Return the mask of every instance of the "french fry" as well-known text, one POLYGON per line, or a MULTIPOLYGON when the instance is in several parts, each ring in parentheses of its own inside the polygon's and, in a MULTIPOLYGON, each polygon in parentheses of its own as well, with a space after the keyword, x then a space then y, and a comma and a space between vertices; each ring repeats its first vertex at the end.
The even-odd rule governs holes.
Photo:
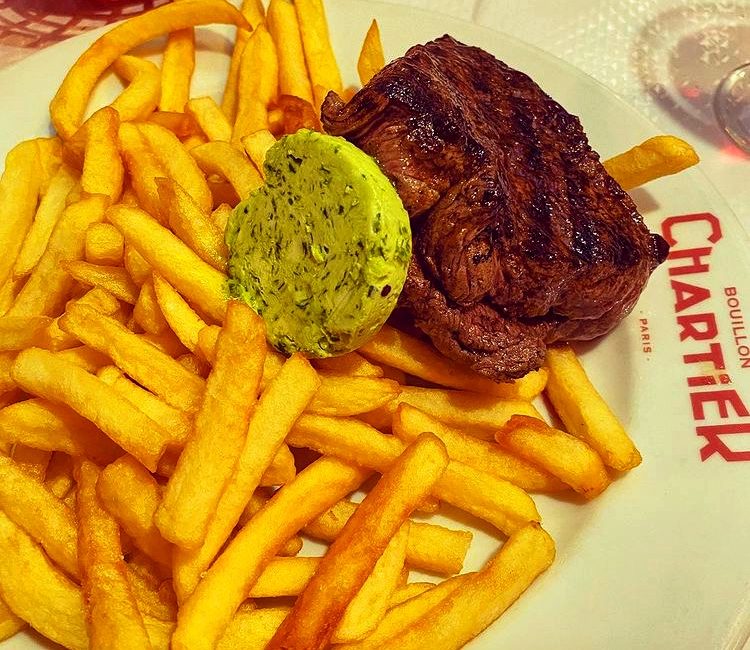
POLYGON ((375 628, 387 611, 390 598, 398 586, 404 564, 409 523, 405 522, 388 544, 374 566, 370 575, 348 605, 331 639, 334 644, 360 639, 366 636, 375 628))
POLYGON ((232 133, 232 141, 239 143, 242 137, 268 126, 267 107, 278 98, 279 70, 279 62, 275 44, 264 23, 260 23, 249 37, 243 52, 239 69, 237 110, 232 133))
POLYGON ((211 215, 211 221, 221 233, 225 233, 230 215, 231 216, 233 209, 228 203, 222 203, 214 209, 211 215))
POLYGON ((699 162, 699 157, 693 148, 685 141, 675 136, 661 135, 649 139, 627 151, 607 160, 603 163, 606 170, 620 185, 626 191, 647 183, 661 177, 674 174, 695 165, 699 162))
POLYGON ((596 497, 608 487, 610 480, 599 455, 583 441, 567 433, 553 428, 538 420, 521 416, 515 416, 494 435, 498 443, 519 457, 543 468, 569 485, 588 499, 596 497))
POLYGON ((208 375, 211 367, 206 361, 192 353, 187 353, 176 358, 181 365, 195 374, 205 379, 208 375))
POLYGON ((202 543, 223 493, 241 456, 248 432, 248 424, 256 402, 266 348, 264 322, 243 303, 232 301, 228 309, 226 322, 218 338, 216 360, 206 383, 205 396, 196 417, 194 431, 178 460, 177 466, 166 487, 163 500, 154 520, 165 538, 183 548, 198 548, 202 543))
POLYGON ((285 436, 318 389, 319 381, 315 372, 307 361, 300 355, 293 355, 284 365, 279 374, 264 391, 249 423, 248 435, 232 475, 224 490, 201 546, 196 551, 177 549, 174 559, 175 590, 182 601, 194 590, 200 578, 228 538, 241 516, 251 496, 282 446, 285 436))
POLYGON ((545 370, 533 371, 518 380, 508 383, 498 383, 477 374, 467 368, 447 359, 438 353, 429 344, 385 324, 377 334, 359 349, 360 354, 377 363, 396 368, 430 382, 451 388, 476 392, 514 400, 532 400, 541 393, 546 383, 547 375, 545 370))
POLYGON ((205 97, 193 98, 188 101, 185 109, 188 114, 193 116, 203 132, 210 141, 231 141, 232 125, 212 97, 206 96, 205 97))
POLYGON ((153 281, 148 279, 141 287, 133 311, 133 319, 142 327, 145 332, 157 335, 162 333, 169 329, 169 325, 162 312, 158 304, 153 281))
POLYGON ((132 245, 126 244, 124 248, 123 264, 131 278, 136 285, 141 286, 149 279, 151 278, 152 270, 149 264, 132 245))
POLYGON ((383 369, 379 366, 373 364, 368 361, 357 352, 351 352, 338 356, 312 360, 313 365, 319 370, 331 375, 357 376, 366 377, 379 378, 383 377, 383 369))
POLYGON ((110 224, 102 223, 95 223, 87 229, 85 241, 85 257, 86 261, 93 264, 114 266, 122 263, 124 251, 124 240, 120 232, 110 224))
POLYGON ((46 489, 44 485, 27 474, 12 460, 6 456, 0 454, 0 508, 16 525, 20 527, 45 549, 49 557, 73 577, 78 577, 77 533, 75 517, 61 501, 46 489))
POLYGON ((128 579, 122 553, 119 528, 115 520, 104 510, 95 490, 100 473, 96 466, 88 461, 82 461, 75 468, 74 474, 77 482, 76 504, 79 527, 78 539, 82 588, 85 596, 89 637, 93 648, 116 648, 121 647, 151 649, 151 645, 128 579))
POLYGON ((380 648, 407 650, 417 648, 439 648, 449 650, 460 648, 490 625, 509 607, 513 604, 538 576, 549 567, 555 557, 555 546, 549 535, 535 522, 521 529, 510 538, 482 570, 463 581, 461 585, 431 610, 418 622, 379 645, 380 648))
POLYGON ((266 506, 242 528, 208 570, 189 598, 181 606, 172 643, 174 650, 198 650, 212 648, 227 628, 236 610, 247 595, 264 568, 282 546, 308 522, 354 490, 369 476, 370 472, 334 459, 323 458, 310 465, 291 482, 280 489, 266 506))
POLYGON ((258 578, 249 595, 252 598, 257 598, 287 596, 297 596, 302 592, 316 571, 321 558, 317 557, 291 557, 289 558, 276 558, 270 561, 258 578))
POLYGON ((87 306, 74 304, 70 306, 60 321, 61 327, 78 338, 87 345, 105 354, 113 360, 115 364, 140 384, 154 393, 172 406, 185 411, 196 411, 203 396, 204 382, 184 368, 171 357, 132 332, 115 320, 99 313, 87 306))
POLYGON ((10 610, 5 602, 0 599, 0 642, 10 638, 26 627, 26 622, 17 616, 10 610))
POLYGON ((0 180, 0 248, 4 251, 0 261, 0 285, 4 284, 11 277, 11 273, 26 236, 33 222, 41 187, 41 176, 38 149, 35 141, 29 140, 16 145, 6 156, 4 171, 0 180))
POLYGON ((41 178, 40 192, 43 194, 48 190, 49 184, 59 169, 62 163, 62 154, 63 144, 61 139, 57 136, 45 138, 43 137, 34 139, 37 149, 39 158, 41 178))
POLYGON ((323 3, 319 0, 296 0, 295 4, 307 67, 310 77, 316 109, 320 107, 326 94, 331 90, 339 94, 343 92, 343 86, 340 73, 331 43, 323 3))
POLYGON ((217 650, 233 650, 240 647, 246 650, 264 650, 276 631, 291 609, 287 607, 272 607, 246 611, 240 611, 234 616, 229 624, 225 633, 217 645, 217 650))
POLYGON ((62 262, 82 259, 85 248, 85 235, 89 226, 103 221, 107 198, 97 195, 82 200, 66 208, 54 228, 45 251, 18 295, 8 314, 12 316, 28 316, 37 315, 56 316, 61 312, 75 281, 62 267, 62 262))
POLYGON ((428 589, 419 595, 391 608, 385 615, 372 633, 362 640, 340 645, 336 650, 376 650, 383 643, 413 625, 475 575, 471 572, 446 580, 439 584, 428 589))
POLYGON ((385 404, 398 397, 401 388, 397 383, 387 379, 356 376, 351 377, 321 374, 321 386, 308 408, 308 412, 321 415, 338 416, 352 416, 371 411, 385 404))
POLYGON ((82 456, 104 464, 111 462, 122 453, 119 447, 89 421, 65 406, 41 399, 29 399, 6 407, 0 410, 0 439, 41 450, 60 452, 74 456, 82 456))
POLYGON ((147 121, 150 123, 155 124, 170 131, 179 138, 185 147, 184 140, 191 137, 201 135, 199 126, 192 115, 183 112, 169 111, 156 111, 150 115, 147 121))
POLYGON ((17 351, 31 346, 46 347, 48 342, 47 330, 54 319, 44 316, 5 316, 0 318, 0 351, 17 351))
POLYGON ((66 206, 66 198, 77 182, 77 176, 73 170, 66 165, 62 165, 50 182, 47 190, 42 196, 38 206, 32 223, 26 235, 17 258, 13 267, 12 275, 17 278, 29 275, 43 254, 55 225, 66 206))
POLYGON ((119 266, 104 266, 79 260, 75 261, 62 262, 62 267, 72 278, 86 285, 103 289, 124 302, 133 305, 138 301, 139 289, 132 281, 126 270, 119 266))
POLYGON ((207 325, 171 285, 158 274, 154 274, 153 283, 157 302, 169 326, 185 346, 193 352, 197 351, 200 333, 207 325))
POLYGON ((154 524, 154 514, 161 501, 161 488, 147 470, 131 456, 125 455, 103 469, 99 477, 96 487, 98 496, 102 505, 124 530, 138 548, 155 561, 168 567, 171 566, 172 547, 161 535, 154 524))
POLYGON ((98 371, 97 376, 108 385, 153 420, 161 424, 168 436, 167 442, 170 447, 182 447, 192 432, 193 422, 192 417, 185 412, 171 406, 129 379, 117 368, 113 366, 106 366, 98 371))
MULTIPOLYGON (((556 475, 542 469, 531 459, 519 454, 509 453, 496 445, 476 438, 463 432, 459 429, 450 427, 407 404, 401 404, 397 409, 393 419, 393 433, 405 442, 413 441, 422 431, 430 431, 439 437, 444 443, 452 460, 457 460, 469 466, 515 484, 525 490, 541 492, 558 492, 568 488, 556 475)), ((543 422, 532 418, 523 419, 546 426, 543 422)), ((519 416, 513 416, 509 422, 514 421, 519 416)))
POLYGON ((128 561, 126 565, 129 582, 139 610, 144 618, 151 617, 160 621, 173 623, 176 619, 177 605, 176 598, 168 580, 163 580, 154 572, 146 572, 128 561))
POLYGON ((145 138, 136 125, 129 123, 121 123, 118 133, 118 138, 121 151, 130 179, 131 184, 139 205, 157 220, 162 220, 159 199, 155 179, 168 174, 154 152, 149 146, 145 138))
POLYGON ((228 180, 239 197, 245 198, 254 190, 262 185, 262 178, 249 159, 233 146, 226 142, 217 141, 206 143, 189 151, 205 174, 216 174, 228 180))
MULTIPOLYGON (((227 80, 222 99, 221 108, 229 121, 233 123, 236 115, 240 64, 244 50, 250 35, 248 29, 238 27, 233 51, 231 57, 227 80)), ((253 31, 265 18, 265 11, 261 0, 242 0, 241 12, 253 31)))
POLYGON ((435 583, 425 582, 418 582, 414 583, 409 583, 399 587, 394 591, 388 603, 389 609, 397 606, 410 599, 422 594, 436 586, 435 583))
MULTIPOLYGON (((294 96, 288 95, 281 95, 278 101, 278 108, 282 113, 283 132, 288 134, 295 133, 300 129, 304 128, 317 131, 322 131, 318 113, 312 104, 304 100, 294 96)), ((276 133, 272 124, 272 115, 269 113, 269 129, 272 133, 276 133)))
POLYGON ((47 490, 59 499, 64 498, 70 491, 73 485, 74 481, 72 473, 73 469, 73 457, 60 451, 52 454, 47 470, 44 484, 47 490))
POLYGON ((155 124, 142 123, 137 126, 170 178, 180 185, 202 210, 207 213, 212 209, 213 199, 204 175, 199 168, 193 157, 184 148, 176 136, 170 131, 155 124))
POLYGON ((159 101, 159 110, 182 112, 189 98, 191 81, 195 66, 195 35, 193 27, 170 32, 164 52, 161 74, 161 95, 159 101))
POLYGON ((138 338, 142 340, 166 354, 173 359, 188 352, 188 351, 172 331, 165 331, 164 333, 156 335, 147 333, 137 334, 138 338))
MULTIPOLYGON (((242 137, 241 140, 243 147, 262 178, 265 179, 264 162, 268 149, 276 143, 276 139, 271 132, 266 129, 261 129, 242 137)), ((289 0, 279 0, 285 4, 289 0)))
MULTIPOLYGON (((446 575, 450 575, 460 572, 472 539, 472 534, 467 531, 450 529, 430 523, 412 521, 409 527, 406 550, 406 562, 415 569, 446 575)), ((315 538, 331 542, 335 540, 348 520, 356 510, 357 504, 347 501, 340 501, 328 511, 312 521, 303 529, 305 533, 315 538)))
POLYGON ((271 0, 268 7, 267 16, 268 29, 276 45, 279 63, 279 88, 281 94, 296 96, 312 104, 313 100, 312 89, 307 69, 298 20, 294 4, 289 0, 271 0))
POLYGON ((366 85, 376 73, 384 67, 385 63, 379 28, 377 21, 373 20, 365 36, 357 63, 357 69, 362 86, 366 85))
POLYGON ((0 594, 13 612, 50 640, 72 650, 88 650, 89 640, 85 622, 83 598, 80 589, 60 570, 53 565, 40 546, 31 539, 26 532, 12 522, 4 513, 0 510, 0 556, 4 559, 0 564, 0 594))
POLYGON ((94 373, 104 366, 112 363, 111 359, 102 353, 86 346, 78 346, 78 347, 67 349, 54 353, 57 358, 80 367, 90 373, 94 373))
POLYGON ((181 186, 169 179, 157 179, 157 185, 168 223, 173 232, 203 260, 221 272, 225 272, 228 253, 223 232, 216 229, 208 217, 181 186))
POLYGON ((506 423, 514 415, 524 415, 541 419, 541 415, 531 403, 524 400, 511 400, 465 391, 461 391, 403 386, 400 395, 386 406, 387 412, 392 416, 399 404, 408 404, 449 425, 464 428, 473 435, 492 441, 495 430, 506 423))
POLYGON ((296 468, 293 454, 286 444, 282 444, 273 458, 271 463, 262 475, 259 486, 268 487, 285 484, 291 481, 296 475, 296 468))
POLYGON ((16 352, 2 352, 0 355, 0 394, 10 391, 16 388, 16 385, 11 376, 11 370, 17 354, 16 352))
MULTIPOLYGON (((488 474, 473 469, 457 461, 451 461, 447 469, 434 488, 433 496, 487 521, 503 532, 511 533, 529 521, 539 521, 539 515, 530 497, 517 486, 488 474)), ((351 418, 336 418, 312 415, 302 415, 286 439, 289 445, 297 447, 309 447, 321 453, 328 454, 385 472, 401 453, 406 445, 394 437, 383 434, 366 424, 351 418)))
POLYGON ((367 495, 324 557, 311 581, 296 601, 292 611, 269 644, 269 650, 284 648, 316 649, 326 647, 350 602, 360 590, 390 541, 420 501, 429 494, 448 464, 448 457, 443 444, 431 434, 425 434, 407 447, 367 495))
POLYGON ((123 121, 131 121, 147 119, 157 106, 161 90, 161 80, 159 68, 152 62, 142 58, 130 55, 122 55, 114 62, 112 67, 118 75, 128 83, 126 87, 118 97, 112 102, 111 107, 119 114, 119 118, 123 121))
POLYGON ((80 415, 91 421, 125 450, 130 452, 150 469, 155 471, 157 461, 163 452, 168 436, 159 425, 133 406, 105 384, 81 368, 58 358, 46 351, 30 348, 19 354, 12 371, 15 381, 27 392, 59 403, 66 404, 80 415))
POLYGON ((549 371, 549 380, 545 391, 564 424, 568 432, 580 438, 597 452, 607 466, 620 471, 626 471, 640 464, 641 455, 615 415, 590 381, 574 352, 569 346, 548 348, 545 364, 549 371))
POLYGON ((246 30, 249 26, 241 14, 229 4, 220 0, 183 0, 182 2, 164 5, 144 14, 136 16, 116 26, 93 43, 79 58, 68 72, 50 105, 51 119, 58 133, 64 138, 71 138, 80 124, 93 88, 104 71, 120 57, 141 44, 163 35, 179 30, 204 24, 217 23, 233 24, 246 30))
POLYGON ((20 469, 39 483, 45 482, 47 468, 51 459, 51 452, 20 444, 15 444, 12 452, 11 457, 20 469))
POLYGON ((225 283, 226 277, 204 262, 174 235, 145 213, 137 209, 118 206, 114 206, 107 211, 107 219, 122 232, 127 242, 133 245, 143 258, 182 295, 195 304, 218 322, 222 321, 226 310, 225 283))

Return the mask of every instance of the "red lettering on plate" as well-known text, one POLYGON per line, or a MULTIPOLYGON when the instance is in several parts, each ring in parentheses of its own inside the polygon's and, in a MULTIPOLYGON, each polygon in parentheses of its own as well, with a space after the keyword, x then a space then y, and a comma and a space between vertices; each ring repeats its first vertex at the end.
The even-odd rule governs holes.
POLYGON ((669 217, 662 222, 662 234, 670 246, 678 245, 679 240, 675 232, 683 230, 677 226, 690 224, 685 230, 688 237, 692 234, 695 234, 697 230, 694 224, 704 222, 708 227, 708 235, 702 240, 712 243, 718 242, 722 238, 721 226, 718 218, 714 215, 710 213, 694 213, 669 217))
POLYGON ((702 259, 711 255, 712 248, 708 247, 675 251, 671 251, 668 256, 668 260, 678 260, 687 259, 692 260, 690 264, 669 267, 669 276, 701 273, 705 273, 709 271, 709 264, 702 259))
POLYGON ((732 407, 734 415, 741 417, 748 417, 750 413, 736 390, 732 389, 716 390, 701 392, 693 392, 690 396, 694 420, 705 420, 704 404, 708 402, 712 402, 716 403, 719 415, 722 419, 726 419, 730 417, 728 406, 732 407))
POLYGON ((701 313, 699 314, 690 314, 677 316, 677 322, 681 328, 679 336, 681 341, 688 339, 692 339, 697 341, 714 339, 718 334, 718 330, 715 313, 701 313))
POLYGON ((700 451, 701 460, 704 461, 717 452, 727 462, 750 461, 750 450, 736 451, 732 450, 722 441, 721 436, 728 436, 736 434, 750 434, 750 423, 743 423, 739 424, 728 424, 709 426, 700 426, 696 428, 696 433, 706 439, 706 444, 700 451))
POLYGON ((674 307, 676 312, 679 313, 709 299, 712 296, 710 290, 704 287, 699 286, 675 280, 671 280, 671 286, 675 296, 675 303, 674 307))

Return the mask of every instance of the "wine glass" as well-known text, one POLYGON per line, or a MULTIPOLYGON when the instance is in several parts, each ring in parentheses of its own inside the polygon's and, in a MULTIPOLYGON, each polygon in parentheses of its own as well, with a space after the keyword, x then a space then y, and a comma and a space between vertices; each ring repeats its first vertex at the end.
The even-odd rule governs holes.
POLYGON ((750 62, 734 69, 723 78, 719 84, 714 95, 714 110, 717 119, 724 132, 743 150, 750 153, 750 62))

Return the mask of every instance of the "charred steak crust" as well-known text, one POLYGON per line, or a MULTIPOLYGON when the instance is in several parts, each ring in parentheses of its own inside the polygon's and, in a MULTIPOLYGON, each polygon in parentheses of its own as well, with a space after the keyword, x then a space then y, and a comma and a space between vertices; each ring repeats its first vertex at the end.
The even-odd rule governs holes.
POLYGON ((441 352, 498 381, 516 378, 542 365, 546 345, 557 341, 594 338, 611 330, 633 307, 654 268, 665 259, 669 247, 663 239, 647 230, 632 200, 606 172, 589 143, 578 119, 545 94, 534 81, 478 48, 467 46, 446 35, 425 45, 415 46, 376 75, 347 105, 332 92, 322 105, 322 122, 329 133, 343 136, 374 157, 395 185, 412 219, 414 253, 400 302, 441 352))

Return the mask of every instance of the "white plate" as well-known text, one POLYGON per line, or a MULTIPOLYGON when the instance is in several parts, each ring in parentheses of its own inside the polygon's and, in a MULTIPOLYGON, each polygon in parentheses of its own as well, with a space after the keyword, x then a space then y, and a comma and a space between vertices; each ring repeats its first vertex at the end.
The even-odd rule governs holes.
MULTIPOLYGON (((593 503, 584 504, 537 497, 545 526, 558 542, 558 557, 552 568, 497 623, 472 643, 470 648, 579 649, 725 649, 742 647, 750 629, 750 506, 750 414, 750 357, 750 339, 733 339, 750 335, 750 243, 733 215, 699 170, 660 180, 634 194, 651 229, 661 232, 680 215, 709 214, 674 226, 676 249, 709 248, 707 272, 669 276, 669 271, 687 260, 669 260, 657 270, 633 314, 609 336, 583 351, 585 366, 641 448, 644 464, 621 479, 593 503), (680 340, 677 316, 703 313, 715 315, 718 333, 708 341, 680 340), (701 458, 706 439, 697 435, 696 426, 733 425, 744 433, 724 434, 720 439, 736 454, 733 461, 716 454, 701 458), (705 300, 676 314, 674 280, 705 288, 705 300), (708 351, 711 342, 722 348, 726 369, 718 372, 707 362, 685 363, 684 356, 708 351), (717 402, 706 402, 701 421, 696 395, 718 390, 731 391, 737 402, 724 404, 724 418, 717 402), (723 375, 733 383, 689 388, 688 377, 723 375), (735 287, 739 312, 729 312, 727 287, 735 287), (721 228, 721 235, 709 243, 710 224, 721 228)), ((657 133, 657 129, 601 85, 565 63, 502 34, 445 17, 394 6, 346 0, 328 0, 334 42, 345 76, 353 82, 359 46, 371 18, 378 17, 388 58, 399 56, 411 45, 448 33, 465 42, 480 46, 533 77, 548 93, 581 118, 593 145, 605 158, 657 133)), ((48 132, 47 104, 69 66, 93 38, 90 34, 58 44, 0 73, 3 119, 0 129, 0 156, 21 139, 48 132)), ((202 52, 194 93, 219 93, 226 68, 226 33, 202 30, 202 52)), ((475 569, 497 546, 497 540, 480 531, 466 568, 475 569)), ((35 642, 17 637, 2 648, 38 648, 35 642)), ((116 82, 107 82, 99 97, 115 92, 116 82)))

